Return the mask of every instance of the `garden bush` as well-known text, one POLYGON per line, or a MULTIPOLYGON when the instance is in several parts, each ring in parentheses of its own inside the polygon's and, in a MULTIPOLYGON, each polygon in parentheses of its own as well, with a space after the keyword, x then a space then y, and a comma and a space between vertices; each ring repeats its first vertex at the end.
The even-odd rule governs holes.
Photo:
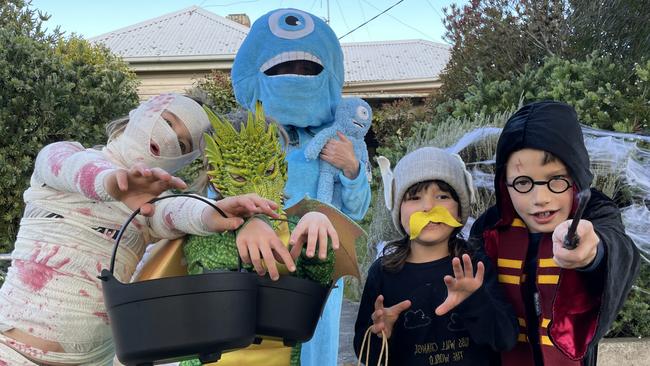
POLYGON ((200 100, 215 112, 224 114, 238 108, 231 82, 229 74, 218 70, 213 70, 210 74, 206 75, 202 78, 197 79, 191 89, 187 90, 187 94, 200 100))
POLYGON ((636 65, 632 71, 607 56, 600 56, 594 53, 581 60, 568 60, 557 57, 549 57, 540 68, 527 67, 521 75, 509 79, 489 82, 484 79, 481 72, 477 74, 475 83, 469 87, 462 99, 446 100, 435 107, 437 121, 443 120, 450 115, 457 117, 496 113, 510 108, 522 98, 524 105, 533 101, 552 99, 566 102, 575 107, 581 122, 597 128, 625 132, 650 133, 650 105, 647 101, 650 96, 650 61, 636 65))
POLYGON ((56 141, 67 140, 78 141, 87 146, 106 143, 105 124, 112 119, 126 114, 138 101, 136 90, 137 82, 134 74, 129 71, 123 61, 101 46, 92 45, 79 37, 46 36, 40 31, 42 18, 20 1, 14 1, 0 4, 0 18, 4 21, 0 28, 0 142, 0 252, 7 252, 12 249, 18 225, 24 206, 22 194, 28 186, 37 153, 45 145, 56 141))

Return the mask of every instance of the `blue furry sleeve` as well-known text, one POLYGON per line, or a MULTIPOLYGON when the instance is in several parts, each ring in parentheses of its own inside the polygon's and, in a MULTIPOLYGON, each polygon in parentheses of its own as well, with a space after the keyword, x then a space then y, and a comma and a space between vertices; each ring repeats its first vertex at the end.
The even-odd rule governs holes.
POLYGON ((369 207, 371 199, 371 191, 366 172, 366 162, 362 161, 359 161, 359 173, 355 179, 349 179, 341 172, 339 173, 339 177, 342 186, 341 195, 343 207, 340 210, 354 220, 359 221, 363 219, 369 207))
MULTIPOLYGON (((319 160, 306 160, 304 148, 308 145, 312 138, 304 129, 297 129, 300 145, 289 145, 287 154, 288 168, 288 178, 285 188, 286 196, 285 207, 290 207, 297 203, 305 196, 316 198, 319 174, 319 160)), ((360 160, 358 177, 351 180, 339 173, 340 183, 337 182, 334 193, 335 198, 332 204, 355 221, 360 221, 365 215, 369 207, 371 199, 370 185, 367 179, 367 161, 360 160)))

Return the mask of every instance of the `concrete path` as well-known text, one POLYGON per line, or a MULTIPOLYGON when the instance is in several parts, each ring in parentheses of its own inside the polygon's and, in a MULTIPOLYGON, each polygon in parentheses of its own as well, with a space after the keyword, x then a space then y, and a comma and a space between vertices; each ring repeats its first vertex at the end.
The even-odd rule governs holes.
POLYGON ((354 326, 356 319, 359 304, 345 299, 343 301, 341 317, 340 330, 339 344, 338 365, 343 366, 356 365, 357 359, 353 350, 354 326))

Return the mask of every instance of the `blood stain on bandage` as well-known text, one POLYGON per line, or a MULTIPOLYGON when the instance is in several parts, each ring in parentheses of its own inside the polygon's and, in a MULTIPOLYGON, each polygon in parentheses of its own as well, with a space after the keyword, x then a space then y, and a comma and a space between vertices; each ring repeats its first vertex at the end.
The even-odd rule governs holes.
POLYGON ((102 319, 105 323, 105 324, 109 324, 109 321, 108 316, 106 312, 95 312, 92 314, 102 319))
POLYGON ((101 200, 95 189, 95 180, 97 175, 101 172, 112 167, 106 162, 92 162, 83 166, 79 171, 75 177, 75 183, 79 186, 82 193, 87 197, 92 199, 101 200))
POLYGON ((48 353, 48 351, 41 350, 22 343, 20 343, 14 340, 9 340, 5 342, 8 346, 21 353, 29 357, 34 358, 40 358, 44 355, 48 353))
POLYGON ((92 212, 90 208, 79 208, 75 210, 81 214, 87 216, 91 216, 92 214, 92 212))
POLYGON ((73 154, 77 152, 82 151, 82 149, 75 145, 70 143, 61 143, 52 149, 49 155, 47 160, 51 171, 55 176, 59 175, 64 160, 73 154))
POLYGON ((157 114, 164 109, 174 100, 174 96, 170 94, 162 94, 164 95, 159 95, 149 100, 147 103, 146 111, 149 112, 148 115, 154 115, 150 112, 153 112, 157 114))
POLYGON ((174 224, 173 220, 172 215, 171 213, 167 213, 164 217, 164 221, 165 223, 168 227, 173 229, 175 227, 174 224))
POLYGON ((86 291, 82 289, 83 290, 79 290, 79 294, 84 297, 90 297, 90 296, 87 291, 86 291))
POLYGON ((35 248, 29 261, 15 260, 15 264, 18 272, 19 279, 26 285, 36 292, 40 291, 44 286, 52 280, 57 273, 57 270, 61 268, 65 265, 70 262, 70 258, 65 258, 56 264, 51 265, 48 263, 58 252, 60 247, 55 245, 49 253, 39 260, 38 258, 41 253, 41 248, 35 248))
POLYGON ((98 280, 95 278, 89 275, 85 270, 81 270, 80 273, 81 277, 82 277, 93 284, 97 289, 101 290, 101 287, 99 283, 98 285, 98 280))
POLYGON ((136 219, 137 220, 132 221, 133 226, 134 225, 136 229, 141 230, 143 229, 143 225, 136 219))

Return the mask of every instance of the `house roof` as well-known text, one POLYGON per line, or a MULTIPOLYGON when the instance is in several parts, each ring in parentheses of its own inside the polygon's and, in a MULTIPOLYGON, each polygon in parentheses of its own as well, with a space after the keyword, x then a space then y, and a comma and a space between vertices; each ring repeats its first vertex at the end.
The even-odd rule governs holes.
POLYGON ((345 81, 349 83, 361 82, 399 80, 430 79, 436 79, 445 66, 449 59, 450 54, 448 45, 422 40, 397 40, 391 41, 352 43, 342 44, 345 62, 345 81))
MULTIPOLYGON (((199 7, 193 6, 89 39, 94 43, 103 43, 115 53, 120 55, 137 71, 207 69, 229 69, 240 45, 248 33, 249 28, 199 7)), ((389 84, 410 84, 409 88, 423 94, 439 85, 438 76, 445 66, 450 56, 449 45, 422 40, 398 40, 392 41, 349 43, 342 43, 345 67, 345 82, 348 87, 353 87, 361 95, 368 95, 366 86, 382 84, 382 93, 387 93, 390 87, 384 87, 389 84)))
POLYGON ((122 56, 128 61, 129 58, 154 57, 201 56, 212 55, 235 55, 241 43, 248 33, 249 28, 196 6, 184 9, 91 38, 91 42, 104 44, 115 53, 122 56))

